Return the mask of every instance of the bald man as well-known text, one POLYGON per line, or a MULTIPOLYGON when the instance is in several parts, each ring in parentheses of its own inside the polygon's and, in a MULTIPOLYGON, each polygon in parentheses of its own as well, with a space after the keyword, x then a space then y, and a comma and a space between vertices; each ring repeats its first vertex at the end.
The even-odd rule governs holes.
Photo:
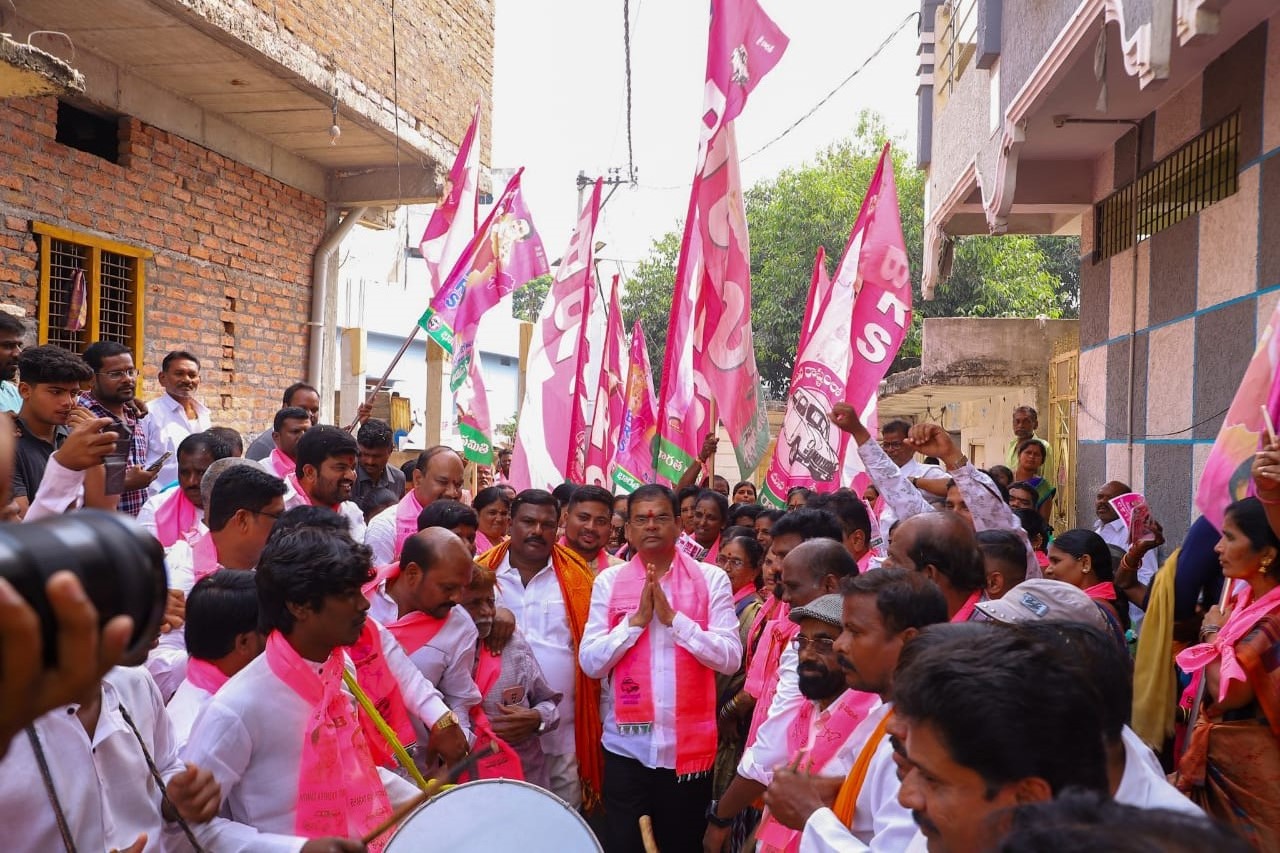
MULTIPOLYGON (((1109 545, 1113 545, 1125 551, 1129 549, 1130 530, 1119 517, 1109 502, 1115 498, 1133 491, 1130 486, 1120 481, 1109 481, 1100 488, 1095 497, 1095 512, 1097 517, 1091 528, 1109 545)), ((1138 569, 1138 580, 1145 585, 1149 585, 1159 567, 1156 548, 1144 553, 1138 569)), ((1139 631, 1145 612, 1130 603, 1130 619, 1134 630, 1139 631)))
POLYGON ((980 618, 976 605, 983 598, 985 585, 984 559, 971 524, 958 513, 946 510, 913 516, 900 523, 892 537, 885 566, 904 568, 921 572, 939 587, 947 601, 949 621, 959 622, 980 618))
POLYGON ((464 609, 457 607, 470 580, 473 567, 470 549, 457 535, 443 528, 427 528, 405 540, 399 563, 381 571, 377 580, 365 589, 371 605, 368 615, 386 627, 398 641, 426 679, 440 691, 454 716, 437 722, 434 728, 458 724, 469 732, 470 709, 481 701, 481 695, 472 677, 473 656, 478 637, 475 624, 464 609))

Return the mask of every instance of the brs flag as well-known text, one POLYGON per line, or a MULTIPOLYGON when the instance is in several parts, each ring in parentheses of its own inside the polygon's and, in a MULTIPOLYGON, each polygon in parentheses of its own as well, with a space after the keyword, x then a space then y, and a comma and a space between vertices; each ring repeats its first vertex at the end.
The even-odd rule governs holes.
POLYGON ((510 471, 510 483, 518 490, 530 488, 551 489, 565 481, 571 449, 569 430, 575 398, 574 389, 580 331, 587 323, 594 287, 594 231, 599 209, 601 184, 598 180, 588 203, 584 208, 534 327, 527 364, 525 397, 521 406, 510 471))
POLYGON ((1196 505, 1208 521, 1221 531, 1225 507, 1233 502, 1254 494, 1250 471, 1254 454, 1266 441, 1266 427, 1260 410, 1266 405, 1274 423, 1280 420, 1280 306, 1276 307, 1268 323, 1260 332, 1256 351, 1247 368, 1207 460, 1196 495, 1196 505))
POLYGON ((543 247, 520 193, 521 170, 514 175, 500 198, 419 321, 419 325, 453 358, 451 385, 459 412, 459 426, 467 459, 486 464, 492 460, 492 448, 489 438, 488 410, 475 347, 475 335, 481 317, 505 296, 548 270, 543 247))
POLYGON ((655 442, 657 437, 651 367, 642 327, 637 320, 633 329, 626 385, 626 407, 622 417, 614 468, 612 475, 614 482, 628 494, 643 485, 655 482, 655 442))
POLYGON ((811 290, 812 319, 807 311, 788 398, 788 406, 765 481, 762 500, 784 508, 788 489, 798 485, 826 492, 851 483, 852 471, 840 461, 851 456, 843 434, 829 423, 827 416, 836 401, 852 403, 865 423, 874 423, 877 389, 910 327, 912 294, 889 145, 885 145, 833 283, 825 283, 825 257, 820 250, 811 290))
POLYGON ((458 154, 444 185, 442 197, 432 214, 420 242, 420 250, 428 268, 430 292, 433 296, 439 291, 442 279, 455 265, 476 233, 478 216, 478 148, 475 144, 479 118, 479 103, 477 103, 471 123, 459 148, 458 154))
POLYGON ((707 402, 713 399, 719 406, 718 417, 733 440, 740 470, 751 471, 768 445, 768 428, 754 354, 750 316, 749 246, 732 121, 740 114, 752 89, 780 60, 788 40, 754 0, 712 0, 706 79, 697 163, 678 266, 663 370, 658 474, 674 482, 692 463, 703 437, 715 427, 707 402))
POLYGON ((594 416, 587 446, 584 477, 581 482, 609 487, 612 466, 617 449, 624 412, 627 406, 625 387, 628 377, 626 357, 627 347, 619 299, 619 275, 614 275, 608 310, 604 350, 596 396, 594 416))

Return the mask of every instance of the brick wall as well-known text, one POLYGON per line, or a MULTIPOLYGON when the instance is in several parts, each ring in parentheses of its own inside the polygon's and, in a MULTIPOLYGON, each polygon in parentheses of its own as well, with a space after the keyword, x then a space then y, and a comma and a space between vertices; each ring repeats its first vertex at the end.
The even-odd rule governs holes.
POLYGON ((38 246, 29 229, 33 219, 145 248, 156 253, 146 266, 144 353, 134 355, 144 376, 143 397, 150 398, 160 393, 154 377, 164 353, 177 348, 190 349, 202 359, 201 395, 216 422, 246 431, 259 431, 279 406, 280 390, 305 376, 312 254, 324 231, 324 202, 174 135, 129 118, 121 123, 121 157, 119 166, 55 142, 56 99, 0 101, 0 301, 17 303, 35 317, 38 279, 38 246))
MULTIPOLYGON (((420 131, 430 127, 454 144, 460 143, 476 101, 491 99, 494 46, 494 0, 395 0, 396 45, 400 107, 420 121, 420 131)), ((277 26, 293 35, 390 102, 393 94, 393 70, 391 0, 250 0, 277 26)), ((488 162, 491 111, 482 109, 482 161, 488 162)))

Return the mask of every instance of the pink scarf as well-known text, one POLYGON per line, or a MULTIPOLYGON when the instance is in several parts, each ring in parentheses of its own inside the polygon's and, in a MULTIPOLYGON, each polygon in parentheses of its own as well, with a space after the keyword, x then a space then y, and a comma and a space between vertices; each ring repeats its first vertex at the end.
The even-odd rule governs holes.
POLYGON ((193 554, 193 568, 195 583, 215 572, 220 568, 219 556, 211 532, 207 531, 197 537, 190 543, 193 554))
MULTIPOLYGON (((412 611, 406 615, 383 625, 403 647, 406 655, 412 655, 432 640, 446 624, 448 616, 443 619, 438 619, 419 611, 412 611)), ((374 579, 362 587, 362 593, 368 598, 372 598, 387 583, 400 575, 400 568, 397 562, 376 568, 374 579)))
MULTIPOLYGON (((498 752, 479 759, 473 778, 486 779, 506 778, 524 781, 523 767, 519 756, 510 745, 494 733, 489 720, 480 703, 471 707, 471 717, 476 734, 474 751, 486 750, 491 743, 497 746, 498 752)), ((491 653, 481 642, 474 677, 478 689, 482 697, 486 696, 498 681, 502 667, 502 656, 491 653)))
POLYGON ((194 686, 210 694, 215 694, 229 678, 212 663, 201 659, 190 657, 187 662, 186 675, 186 680, 191 682, 194 686))
POLYGON ((281 479, 284 479, 295 473, 296 467, 296 461, 284 454, 277 446, 268 457, 270 466, 281 479))
MULTIPOLYGON (((803 751, 807 751, 808 760, 805 768, 811 773, 819 773, 845 744, 879 699, 876 695, 846 689, 828 708, 825 719, 819 714, 816 702, 807 701, 787 729, 787 753, 793 760, 803 751)), ((762 853, 773 853, 780 850, 795 853, 799 850, 801 832, 784 826, 766 812, 756 835, 762 853)))
POLYGON ((733 601, 736 611, 736 606, 744 600, 757 594, 757 590, 753 583, 748 583, 733 594, 733 601))
POLYGON ((748 747, 754 744, 760 726, 766 718, 779 682, 781 672, 780 665, 781 657, 787 646, 799 631, 799 625, 789 619, 789 606, 785 605, 781 615, 766 627, 761 643, 768 643, 763 655, 759 647, 751 662, 744 689, 757 699, 745 742, 748 747))
POLYGON ((197 533, 199 525, 199 509, 188 498, 182 488, 178 486, 173 488, 173 494, 167 499, 161 502, 155 513, 154 518, 157 530, 156 536, 163 547, 168 548, 180 539, 190 540, 197 533))
MULTIPOLYGON (((374 620, 367 619, 359 640, 346 648, 356 668, 357 681, 384 720, 395 734, 401 746, 413 746, 417 738, 398 682, 390 670, 383 653, 381 638, 374 620)), ((360 714, 360 722, 372 757, 376 764, 394 769, 398 766, 392 748, 369 715, 360 714)))
POLYGON ((1234 645, 1246 636, 1254 627, 1258 621, 1280 606, 1280 587, 1274 588, 1256 601, 1252 602, 1252 589, 1247 585, 1234 596, 1233 609, 1229 617, 1222 626, 1211 644, 1203 643, 1185 649, 1176 658, 1178 666, 1188 673, 1198 672, 1216 659, 1221 659, 1217 702, 1224 700, 1231 681, 1245 681, 1247 677, 1236 656, 1234 645))
POLYGON ((1110 581, 1105 581, 1086 588, 1083 590, 1088 597, 1095 600, 1116 601, 1117 595, 1114 583, 1110 581))
POLYGON ((476 554, 481 554, 491 549, 496 543, 492 542, 483 532, 477 529, 475 536, 476 554))
POLYGON ((395 516, 395 539, 393 557, 399 558, 405 540, 418 532, 417 518, 424 508, 417 498, 414 490, 410 489, 397 505, 395 516))
MULTIPOLYGON (((278 631, 268 637, 265 653, 271 671, 312 708, 309 717, 301 733, 301 760, 298 774, 295 833, 306 838, 319 838, 328 836, 361 837, 386 820, 392 812, 386 791, 379 777, 350 697, 342 689, 345 656, 341 649, 334 649, 317 674, 278 631)), ((382 850, 382 844, 375 843, 370 849, 382 850)))
POLYGON ((978 590, 971 594, 971 595, 953 617, 949 618, 951 623, 960 623, 967 622, 973 615, 976 609, 976 605, 981 599, 982 591, 978 590))
MULTIPOLYGON (((714 675, 711 669, 701 664, 683 647, 676 644, 674 654, 676 693, 676 773, 678 778, 691 777, 708 772, 714 763, 717 746, 714 675)), ((611 679, 616 724, 621 733, 643 733, 651 730, 655 717, 650 625, 646 625, 634 645, 625 652, 614 668, 611 679)), ((709 593, 706 579, 692 559, 676 550, 667 576, 669 583, 668 597, 673 608, 687 616, 705 631, 709 618, 709 593)), ((646 566, 638 556, 620 569, 611 591, 609 606, 610 630, 637 610, 646 579, 646 566)))

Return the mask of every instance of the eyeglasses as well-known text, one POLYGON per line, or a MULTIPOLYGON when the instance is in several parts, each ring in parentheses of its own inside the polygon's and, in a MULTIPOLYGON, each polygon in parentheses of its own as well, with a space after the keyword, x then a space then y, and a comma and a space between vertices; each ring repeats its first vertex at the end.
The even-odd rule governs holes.
POLYGON ((674 521, 674 516, 670 514, 653 514, 645 516, 633 516, 629 522, 639 527, 645 527, 651 525, 664 526, 674 521))
POLYGON ((793 646, 798 652, 802 652, 807 648, 812 646, 817 654, 827 654, 832 653, 835 641, 829 638, 821 638, 811 639, 802 635, 798 635, 791 640, 793 646))
POLYGON ((886 450, 896 450, 905 446, 905 441, 901 440, 893 441, 880 440, 880 446, 886 450))
POLYGON ((267 517, 273 520, 278 520, 283 513, 273 513, 262 510, 248 510, 251 514, 263 516, 267 517))
POLYGON ((746 566, 746 561, 741 558, 721 555, 717 557, 717 563, 720 567, 729 569, 738 570, 746 566))
POLYGON ((117 381, 126 378, 135 378, 139 375, 137 369, 133 368, 108 371, 98 371, 99 375, 105 376, 109 379, 117 381))

